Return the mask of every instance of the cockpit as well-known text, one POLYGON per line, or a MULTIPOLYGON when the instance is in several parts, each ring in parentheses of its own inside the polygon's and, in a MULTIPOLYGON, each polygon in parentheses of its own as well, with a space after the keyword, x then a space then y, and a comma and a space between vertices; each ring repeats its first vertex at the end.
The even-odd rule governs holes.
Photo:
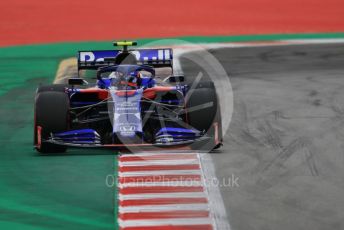
POLYGON ((99 69, 97 73, 97 84, 99 88, 107 89, 112 88, 120 90, 130 90, 142 88, 151 88, 156 84, 154 79, 155 75, 155 71, 153 67, 144 65, 116 65, 104 67, 99 69))

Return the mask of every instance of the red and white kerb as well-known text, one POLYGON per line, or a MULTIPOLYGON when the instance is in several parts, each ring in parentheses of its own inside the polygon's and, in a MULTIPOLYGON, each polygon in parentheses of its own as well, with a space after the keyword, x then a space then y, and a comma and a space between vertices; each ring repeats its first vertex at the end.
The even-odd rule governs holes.
POLYGON ((137 154, 129 154, 119 156, 118 193, 118 221, 120 230, 207 230, 213 230, 213 220, 208 201, 209 201, 202 173, 200 160, 197 153, 141 153, 137 154))

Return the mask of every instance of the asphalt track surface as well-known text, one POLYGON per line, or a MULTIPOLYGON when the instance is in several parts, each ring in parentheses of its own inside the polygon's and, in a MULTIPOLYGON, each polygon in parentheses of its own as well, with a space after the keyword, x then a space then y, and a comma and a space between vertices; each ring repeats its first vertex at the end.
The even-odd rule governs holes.
MULTIPOLYGON (((225 144, 222 150, 212 155, 218 179, 227 178, 233 174, 239 178, 239 187, 222 187, 221 190, 232 229, 343 229, 344 197, 343 165, 344 111, 344 45, 335 44, 331 45, 317 45, 223 49, 211 51, 223 65, 230 76, 234 94, 234 113, 230 127, 224 139, 225 144)), ((72 150, 66 155, 38 156, 32 148, 33 95, 35 89, 39 82, 48 83, 52 81, 52 73, 40 71, 35 67, 15 74, 36 76, 0 95, 1 134, 0 140, 2 144, 0 158, 0 226, 4 229, 113 229, 115 224, 113 209, 113 189, 105 185, 105 176, 114 173, 115 156, 110 151, 72 150)), ((182 66, 187 76, 196 76, 199 70, 194 64, 182 59, 182 66)), ((1 62, 2 71, 14 72, 17 59, 1 62)), ((65 57, 57 56, 44 61, 57 63, 65 57)), ((27 58, 41 63, 43 57, 27 58)), ((57 65, 49 64, 52 69, 57 65)))
MULTIPOLYGON (((224 146, 221 151, 212 154, 217 176, 220 181, 233 175, 237 176, 239 186, 220 187, 232 229, 323 229, 344 229, 344 182, 343 178, 344 170, 344 44, 333 44, 331 45, 299 45, 279 47, 237 48, 209 50, 225 68, 230 77, 234 95, 234 111, 232 121, 224 139, 224 146)), ((181 62, 186 76, 196 76, 200 68, 183 58, 181 62)), ((190 58, 194 54, 187 54, 190 58)))

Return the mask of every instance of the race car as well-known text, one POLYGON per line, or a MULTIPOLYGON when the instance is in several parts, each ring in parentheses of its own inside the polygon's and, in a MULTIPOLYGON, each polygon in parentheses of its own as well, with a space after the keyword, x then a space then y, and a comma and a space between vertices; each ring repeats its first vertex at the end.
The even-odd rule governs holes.
POLYGON ((68 147, 91 147, 125 149, 130 147, 147 148, 161 147, 172 148, 184 146, 195 149, 212 149, 220 147, 222 143, 221 114, 215 88, 213 82, 193 82, 186 84, 184 75, 173 75, 173 50, 169 48, 149 49, 128 49, 129 46, 135 46, 137 42, 114 42, 115 47, 120 45, 123 49, 111 50, 78 51, 78 76, 69 78, 67 84, 56 84, 37 87, 35 99, 34 132, 34 146, 37 151, 43 153, 57 153, 66 151, 68 147), (87 70, 94 70, 94 84, 88 83, 81 73, 87 70), (171 74, 162 79, 157 75, 163 67, 171 70, 171 74))

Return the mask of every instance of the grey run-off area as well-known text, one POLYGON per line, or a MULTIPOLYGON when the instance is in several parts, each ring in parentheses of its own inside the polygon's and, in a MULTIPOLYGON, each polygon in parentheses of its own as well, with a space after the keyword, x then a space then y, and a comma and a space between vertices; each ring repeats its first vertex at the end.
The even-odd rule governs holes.
MULTIPOLYGON (((344 229, 344 55, 344 44, 322 45, 302 45, 236 48, 228 48, 209 50, 222 64, 230 77, 234 96, 234 110, 232 120, 224 139, 224 147, 219 151, 212 154, 217 176, 220 181, 234 175, 238 178, 239 187, 220 187, 232 229, 287 229, 344 229)), ((180 62, 186 76, 197 76, 201 68, 182 56, 180 62)), ((184 54, 192 58, 193 53, 184 54)))

